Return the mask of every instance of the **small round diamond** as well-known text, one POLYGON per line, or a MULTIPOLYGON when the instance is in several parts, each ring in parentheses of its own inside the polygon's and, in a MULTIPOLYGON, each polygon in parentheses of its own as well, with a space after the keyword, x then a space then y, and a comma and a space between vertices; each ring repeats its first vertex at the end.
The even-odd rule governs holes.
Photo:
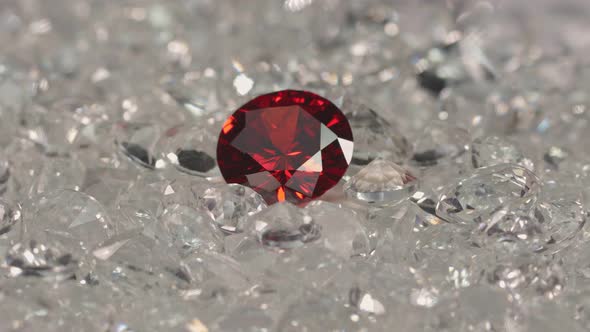
POLYGON ((269 204, 284 201, 300 204, 320 196, 337 184, 346 171, 351 161, 353 149, 353 140, 351 128, 346 118, 340 110, 328 100, 312 93, 304 91, 285 90, 256 97, 241 107, 227 119, 221 131, 217 147, 217 160, 222 174, 227 183, 236 183, 249 186, 262 195, 269 204))

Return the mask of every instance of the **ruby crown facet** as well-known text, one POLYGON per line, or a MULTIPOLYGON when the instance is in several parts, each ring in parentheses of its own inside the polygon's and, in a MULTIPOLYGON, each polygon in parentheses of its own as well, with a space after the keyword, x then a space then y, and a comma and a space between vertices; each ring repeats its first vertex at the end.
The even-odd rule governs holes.
POLYGON ((227 183, 236 183, 251 187, 260 194, 270 204, 282 201, 287 201, 297 204, 302 204, 318 197, 337 184, 345 173, 352 158, 353 146, 353 137, 350 125, 342 112, 329 100, 308 91, 285 90, 259 96, 251 100, 234 112, 226 121, 222 127, 217 147, 217 161, 221 172, 227 183))

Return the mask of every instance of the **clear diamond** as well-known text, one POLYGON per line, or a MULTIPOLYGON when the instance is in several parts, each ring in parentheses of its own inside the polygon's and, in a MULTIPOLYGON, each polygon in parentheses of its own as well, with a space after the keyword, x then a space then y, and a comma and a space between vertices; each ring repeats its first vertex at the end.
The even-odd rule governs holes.
POLYGON ((414 189, 413 183, 416 179, 408 170, 392 162, 378 159, 376 159, 363 168, 346 183, 344 188, 347 195, 358 200, 374 203, 390 203, 394 204, 409 197, 414 189))
POLYGON ((345 208, 335 204, 322 201, 312 203, 305 208, 305 213, 310 217, 312 222, 318 225, 321 230, 321 238, 317 241, 326 248, 333 251, 337 255, 346 258, 357 256, 364 256, 368 255, 371 249, 367 232, 363 224, 363 219, 356 211, 345 208))
POLYGON ((164 186, 160 188, 162 193, 162 203, 164 207, 178 204, 198 208, 198 204, 199 198, 205 190, 206 187, 210 186, 210 183, 199 177, 195 177, 183 174, 175 174, 174 179, 170 181, 164 181, 164 186))
POLYGON ((482 215, 481 221, 473 235, 474 242, 483 247, 487 246, 498 249, 499 246, 511 246, 513 243, 517 249, 519 245, 523 245, 530 250, 538 252, 545 251, 552 241, 550 235, 545 233, 545 221, 536 208, 536 197, 513 204, 508 203, 495 209, 488 215, 482 215))
POLYGON ((39 105, 34 105, 29 113, 28 111, 24 120, 26 124, 26 137, 37 144, 42 148, 44 153, 48 155, 62 155, 67 153, 71 150, 80 132, 81 124, 76 121, 72 114, 60 109, 46 108, 39 105))
POLYGON ((90 253, 101 243, 116 233, 116 226, 105 209, 92 197, 80 192, 69 190, 59 190, 40 197, 34 211, 34 216, 28 217, 24 220, 25 232, 25 238, 42 243, 59 243, 69 250, 69 253, 81 256, 90 253))
POLYGON ((126 207, 134 209, 139 213, 149 215, 153 217, 157 217, 161 214, 164 207, 163 204, 163 198, 165 189, 170 181, 162 178, 161 174, 151 173, 144 173, 136 178, 132 185, 123 192, 119 192, 114 203, 115 203, 118 208, 122 208, 126 207))
POLYGON ((265 231, 261 236, 260 240, 263 246, 270 248, 288 249, 303 245, 303 244, 317 240, 321 235, 321 228, 316 224, 311 223, 309 224, 305 224, 296 229, 280 229, 276 230, 272 229, 265 231))
POLYGON ((266 204, 260 195, 251 189, 240 185, 218 185, 211 186, 199 195, 198 206, 201 210, 206 211, 220 229, 225 232, 230 233, 242 232, 244 223, 247 218, 261 211, 266 208, 266 204))
POLYGON ((219 86, 221 82, 217 74, 213 71, 193 71, 184 73, 181 77, 173 76, 166 78, 164 85, 166 91, 179 105, 183 107, 192 118, 200 118, 211 114, 220 109, 224 100, 221 95, 221 90, 219 86))
POLYGON ((77 258, 70 253, 60 248, 45 245, 34 241, 17 243, 7 253, 3 264, 9 271, 10 276, 14 277, 25 276, 31 276, 47 278, 49 280, 61 281, 74 278, 77 271, 79 262, 77 258))
POLYGON ((158 143, 156 148, 158 155, 157 167, 162 168, 168 165, 172 165, 181 171, 194 175, 208 177, 212 177, 220 175, 215 159, 216 153, 216 136, 221 125, 220 123, 210 120, 202 120, 198 125, 188 126, 188 125, 172 127, 165 131, 158 143))
POLYGON ((441 195, 436 208, 437 215, 449 221, 467 224, 478 224, 487 215, 509 204, 513 204, 517 206, 536 196, 540 189, 540 183, 535 174, 522 166, 510 164, 502 164, 495 166, 482 168, 476 171, 469 177, 451 185, 441 195))
MULTIPOLYGON (((160 241, 156 233, 157 227, 157 220, 145 215, 135 215, 121 212, 118 216, 120 221, 125 224, 120 228, 124 228, 115 235, 110 237, 96 246, 92 252, 92 256, 96 259, 97 264, 94 272, 98 277, 99 281, 107 282, 114 287, 121 287, 134 290, 143 283, 158 283, 161 278, 160 272, 165 268, 170 268, 181 259, 175 243, 160 241)), ((166 234, 162 234, 163 240, 171 240, 166 234)))
POLYGON ((412 158, 412 162, 420 166, 431 166, 453 162, 464 153, 468 150, 468 146, 470 139, 469 133, 463 128, 453 126, 441 121, 435 122, 426 128, 416 142, 414 146, 414 153, 412 158))
POLYGON ((155 231, 156 236, 165 244, 173 246, 177 248, 190 251, 203 249, 220 251, 222 247, 221 240, 221 235, 214 226, 212 220, 205 213, 189 207, 180 205, 172 205, 167 207, 159 218, 155 231))
POLYGON ((303 210, 293 205, 285 203, 279 203, 267 208, 261 212, 248 217, 244 224, 244 231, 254 236, 271 247, 288 247, 293 245, 293 242, 300 242, 302 238, 300 233, 300 229, 304 229, 305 225, 311 222, 310 218, 303 213, 303 210), (275 242, 271 240, 276 235, 282 235, 275 238, 275 242), (294 235, 294 237, 284 236, 288 234, 294 235))
POLYGON ((439 218, 424 211, 414 204, 409 202, 401 206, 392 207, 379 211, 370 222, 382 224, 385 228, 378 240, 372 259, 380 263, 406 264, 412 267, 416 280, 439 281, 453 287, 466 287, 477 281, 477 274, 472 275, 471 267, 462 260, 463 255, 454 253, 470 248, 467 244, 469 235, 464 233, 461 228, 455 227, 439 218))
POLYGON ((159 126, 148 124, 136 124, 120 122, 115 127, 115 143, 118 147, 120 152, 129 159, 133 163, 152 170, 156 165, 156 161, 154 155, 154 151, 157 140, 160 135, 160 130, 159 126))
POLYGON ((49 190, 62 189, 80 190, 84 184, 86 173, 86 166, 78 159, 74 157, 69 158, 55 157, 46 161, 39 175, 31 189, 35 195, 41 194, 49 190))
MULTIPOLYGON (((208 252, 195 253, 185 258, 181 263, 181 271, 185 274, 185 278, 188 284, 198 287, 203 287, 203 291, 213 291, 216 289, 243 290, 250 286, 250 281, 248 275, 244 273, 239 263, 231 258, 218 253, 208 252)), ((205 293, 204 296, 211 295, 205 293)))
POLYGON ((86 179, 84 187, 84 192, 96 198, 99 202, 105 206, 111 206, 118 202, 119 196, 123 193, 129 190, 132 184, 128 179, 137 175, 131 170, 104 168, 89 168, 86 174, 86 179))
POLYGON ((20 207, 10 203, 0 198, 0 251, 5 252, 14 244, 19 240, 20 236, 19 230, 22 225, 20 223, 22 220, 22 213, 20 207))
POLYGON ((477 168, 507 163, 518 164, 532 170, 534 169, 532 161, 526 158, 521 150, 515 145, 508 140, 497 136, 488 136, 488 137, 476 139, 471 146, 471 160, 473 167, 477 168))
POLYGON ((8 194, 19 195, 13 198, 20 200, 23 197, 28 197, 29 194, 35 180, 39 174, 42 166, 44 158, 34 143, 25 139, 15 139, 5 150, 5 155, 8 160, 10 167, 10 176, 11 178, 9 182, 8 194))
POLYGON ((0 233, 3 234, 10 232, 15 224, 20 218, 21 214, 20 210, 12 206, 12 204, 0 199, 0 222, 2 226, 0 228, 0 233))
POLYGON ((10 166, 7 160, 3 159, 1 155, 0 156, 0 196, 2 196, 8 189, 8 183, 10 179, 10 166))
POLYGON ((345 99, 343 103, 342 108, 350 124, 355 135, 355 144, 352 161, 352 165, 362 166, 366 165, 375 159, 380 158, 400 163, 406 160, 409 156, 411 148, 407 140, 397 127, 386 120, 375 111, 363 104, 360 104, 350 99, 345 99))
POLYGON ((532 251, 539 252, 555 253, 569 247, 575 240, 587 220, 579 197, 568 197, 565 190, 560 191, 560 198, 552 198, 547 194, 550 193, 549 187, 545 189, 539 197, 532 197, 527 200, 507 204, 494 210, 491 214, 483 218, 477 232, 476 240, 482 247, 494 241, 501 245, 510 246, 513 242, 517 247, 523 245, 532 251))
POLYGON ((18 122, 22 115, 22 111, 26 104, 32 93, 31 89, 28 87, 28 83, 19 77, 10 75, 0 75, 0 146, 6 146, 13 140, 18 129, 18 122))

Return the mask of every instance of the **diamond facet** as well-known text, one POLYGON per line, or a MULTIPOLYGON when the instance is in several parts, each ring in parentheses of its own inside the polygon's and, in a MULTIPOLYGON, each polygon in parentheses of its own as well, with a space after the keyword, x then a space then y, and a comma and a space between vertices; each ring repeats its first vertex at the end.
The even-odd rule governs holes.
POLYGON ((331 102, 313 93, 304 91, 285 90, 256 97, 238 109, 224 124, 219 139, 217 149, 217 160, 222 174, 227 183, 236 183, 249 186, 262 195, 269 204, 282 201, 287 201, 298 204, 318 197, 337 184, 346 171, 352 158, 353 146, 352 132, 349 124, 343 113, 331 102))

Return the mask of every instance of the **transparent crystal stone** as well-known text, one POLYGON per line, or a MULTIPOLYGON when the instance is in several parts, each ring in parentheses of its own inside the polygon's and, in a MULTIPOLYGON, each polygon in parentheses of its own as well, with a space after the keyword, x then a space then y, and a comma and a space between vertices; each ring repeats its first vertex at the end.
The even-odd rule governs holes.
POLYGON ((431 306, 457 288, 469 287, 478 283, 481 276, 481 271, 485 269, 487 262, 482 262, 481 252, 474 248, 470 240, 470 234, 462 229, 420 209, 412 203, 407 203, 403 209, 393 210, 393 208, 385 209, 378 214, 373 222, 378 222, 390 225, 378 241, 371 259, 378 264, 406 265, 410 267, 410 275, 421 287, 416 290, 415 299, 417 305, 424 307, 431 306))
POLYGON ((527 308, 525 313, 521 316, 516 325, 516 327, 521 329, 554 331, 563 329, 568 331, 581 332, 586 330, 586 327, 577 320, 570 318, 574 313, 557 301, 552 302, 545 302, 533 303, 527 308))
POLYGON ((484 101, 488 93, 489 86, 479 86, 475 87, 471 85, 459 85, 441 91, 438 118, 460 127, 465 128, 470 132, 472 136, 476 137, 484 134, 485 116, 485 112, 486 106, 484 101))
POLYGON ((529 89, 521 91, 512 87, 508 87, 508 91, 500 91, 490 94, 487 101, 487 105, 488 111, 484 120, 486 132, 493 135, 507 135, 523 131, 531 130, 539 124, 542 114, 542 95, 535 89, 529 89))
POLYGON ((207 291, 211 292, 223 290, 234 291, 243 290, 250 286, 251 282, 248 275, 237 261, 231 258, 221 254, 212 252, 201 252, 199 253, 194 253, 184 259, 180 264, 180 271, 184 274, 184 278, 189 285, 192 285, 203 288, 203 292, 202 296, 208 296, 207 291))
POLYGON ((160 129, 158 125, 144 124, 136 124, 120 122, 115 126, 115 143, 121 153, 133 163, 140 166, 150 169, 156 168, 156 161, 154 154, 155 146, 160 135, 160 129))
MULTIPOLYGON (((299 208, 289 203, 277 203, 265 209, 260 212, 247 217, 243 222, 243 231, 255 237, 264 245, 270 248, 278 248, 285 249, 303 245, 306 238, 306 234, 317 234, 318 230, 315 225, 311 224, 311 219, 299 208)), ((311 236, 308 240, 314 240, 318 236, 311 236)))
POLYGON ((3 159, 1 155, 0 156, 0 196, 2 196, 8 189, 8 183, 10 179, 10 166, 7 160, 3 159))
POLYGON ((451 182, 455 182, 468 176, 472 171, 472 167, 467 165, 464 163, 457 163, 459 164, 447 165, 436 165, 429 167, 422 167, 413 171, 417 178, 416 183, 416 189, 412 194, 410 199, 426 209, 430 209, 433 201, 435 206, 439 196, 451 182))
POLYGON ((238 185, 229 185, 221 184, 211 186, 199 194, 198 207, 209 215, 220 229, 227 233, 231 233, 242 232, 246 219, 265 209, 266 204, 260 195, 255 192, 250 188, 238 185))
POLYGON ((486 277, 488 282, 504 289, 510 290, 523 296, 546 296, 550 298, 557 296, 562 292, 566 278, 561 263, 552 261, 544 256, 537 257, 526 254, 514 255, 513 253, 512 257, 501 257, 494 263, 493 268, 488 270, 486 277))
POLYGON ((353 310, 330 298, 319 294, 309 294, 293 302, 285 312, 279 321, 278 328, 282 331, 299 331, 303 330, 316 331, 350 330, 363 323, 367 318, 356 314, 353 310))
POLYGON ((218 323, 219 329, 223 331, 245 331, 270 330, 274 325, 274 320, 267 314, 263 308, 238 307, 225 314, 218 323))
POLYGON ((164 191, 169 181, 162 179, 158 173, 146 173, 141 176, 138 176, 131 186, 127 188, 124 192, 119 192, 114 203, 117 208, 124 208, 135 209, 137 213, 149 215, 154 218, 160 215, 163 210, 163 197, 164 191))
POLYGON ((18 243, 10 248, 5 257, 3 265, 8 268, 10 276, 14 277, 25 276, 29 276, 45 278, 49 280, 62 281, 73 278, 75 278, 79 263, 78 258, 71 253, 65 251, 61 248, 46 245, 33 241, 18 243))
POLYGON ((508 295, 495 288, 485 285, 478 285, 468 288, 462 289, 456 298, 445 299, 444 303, 433 309, 440 312, 439 329, 446 329, 456 331, 492 331, 496 329, 503 329, 511 324, 514 324, 514 317, 515 309, 508 295), (487 310, 478 310, 483 307, 487 310), (454 319, 458 316, 463 319, 454 319))
POLYGON ((451 185, 440 196, 436 209, 437 215, 446 220, 466 224, 478 224, 487 215, 508 204, 520 204, 536 196, 540 189, 540 182, 536 175, 522 166, 511 164, 503 164, 479 169, 469 177, 451 185))
POLYGON ((414 189, 413 183, 416 179, 408 170, 392 162, 380 159, 376 159, 363 168, 348 181, 344 187, 347 196, 363 201, 374 203, 396 203, 408 197, 414 189))
POLYGON ((5 252, 20 239, 20 223, 22 220, 22 213, 20 208, 21 207, 10 203, 0 198, 0 251, 5 252))
POLYGON ((547 247, 553 241, 545 229, 545 221, 536 208, 536 197, 514 204, 509 203, 494 210, 488 215, 482 216, 480 224, 478 225, 473 237, 475 242, 482 247, 498 245, 508 246, 512 244, 518 245, 523 244, 531 250, 537 252, 541 252, 547 249, 547 247))
POLYGON ((506 245, 513 243, 517 245, 524 244, 532 251, 553 254, 571 246, 579 235, 587 219, 583 206, 583 195, 579 192, 573 192, 563 181, 558 185, 551 182, 546 182, 540 195, 514 204, 509 203, 495 210, 488 216, 484 218, 478 228, 478 233, 485 236, 485 241, 493 240, 506 245))
POLYGON ((104 289, 98 290, 71 280, 61 283, 54 283, 47 287, 48 282, 42 282, 37 278, 30 276, 11 279, 4 283, 5 287, 2 292, 3 300, 0 305, 5 319, 0 324, 0 330, 11 331, 19 329, 34 330, 57 331, 66 329, 79 330, 89 329, 94 330, 102 330, 109 327, 109 317, 112 313, 113 308, 112 304, 113 294, 104 289))
POLYGON ((221 122, 210 120, 201 120, 197 125, 186 125, 173 127, 165 131, 158 143, 156 148, 158 155, 158 168, 162 168, 166 165, 172 165, 181 171, 193 175, 208 177, 220 176, 216 161, 216 148, 218 131, 221 126, 221 122))
POLYGON ((487 137, 475 139, 471 146, 471 162, 474 168, 477 168, 507 163, 518 164, 532 170, 534 169, 532 161, 526 158, 522 151, 515 145, 508 140, 497 136, 489 136, 487 137))
POLYGON ((66 252, 80 257, 90 253, 101 243, 116 234, 117 227, 101 204, 92 197, 84 193, 71 190, 58 190, 39 197, 37 202, 34 206, 34 213, 24 220, 24 229, 25 239, 42 243, 59 243, 70 251, 66 252))
POLYGON ((19 120, 22 115, 22 111, 30 97, 31 91, 27 88, 26 83, 17 77, 10 75, 0 75, 0 146, 5 146, 12 141, 19 128, 19 120))
POLYGON ((129 168, 126 158, 121 158, 121 154, 117 153, 118 151, 113 141, 114 136, 117 131, 117 124, 113 124, 112 122, 103 120, 91 121, 84 119, 81 122, 86 123, 82 128, 75 143, 76 149, 75 156, 87 165, 92 165, 92 168, 107 168, 111 169, 120 168, 129 168))
POLYGON ((41 194, 49 190, 63 189, 80 190, 85 180, 86 171, 86 167, 80 160, 75 157, 67 158, 55 157, 47 160, 40 172, 39 176, 31 189, 35 195, 41 194))
POLYGON ((416 255, 416 253, 432 246, 434 248, 447 246, 437 243, 444 243, 450 239, 453 234, 454 230, 449 228, 444 228, 445 222, 439 218, 420 209, 412 203, 406 203, 403 206, 387 208, 379 211, 372 217, 371 223, 379 223, 384 225, 385 229, 381 237, 378 242, 375 250, 376 258, 388 261, 394 260, 405 261, 409 261, 428 255, 416 255))
POLYGON ((417 140, 414 145, 414 153, 412 158, 412 162, 419 166, 430 166, 452 162, 468 150, 468 146, 470 139, 469 133, 463 128, 452 126, 447 123, 441 121, 437 121, 425 128, 422 134, 417 140))
POLYGON ((14 207, 13 205, 4 200, 0 199, 0 223, 2 224, 0 233, 4 234, 10 232, 15 224, 21 217, 21 213, 19 209, 14 207))
POLYGON ((554 252, 559 251, 572 245, 581 233, 583 227, 587 221, 587 215, 580 201, 564 201, 543 201, 538 204, 537 210, 539 222, 543 222, 545 227, 545 232, 550 238, 549 251, 554 252))
POLYGON ((280 276, 292 280, 295 284, 300 285, 315 289, 322 289, 328 285, 336 276, 344 272, 343 263, 343 258, 327 249, 308 246, 304 246, 289 251, 282 255, 278 255, 267 268, 271 273, 276 273, 280 276))
POLYGON ((365 256, 369 254, 371 248, 367 232, 363 224, 363 219, 356 211, 339 206, 339 205, 322 201, 318 201, 312 203, 305 208, 305 213, 315 225, 316 223, 321 231, 321 237, 318 241, 321 245, 342 257, 347 258, 358 256, 365 256))
POLYGON ((250 273, 257 274, 271 269, 277 256, 283 253, 282 247, 278 246, 282 244, 284 249, 290 249, 300 247, 302 244, 295 242, 277 242, 277 245, 272 247, 267 247, 263 246, 259 238, 251 235, 247 235, 243 233, 226 236, 224 240, 226 254, 241 263, 243 268, 250 273))
POLYGON ((375 111, 364 105, 351 100, 345 99, 341 108, 345 114, 351 126, 355 139, 355 145, 351 164, 359 166, 366 165, 375 159, 380 158, 393 161, 397 163, 401 163, 409 157, 411 148, 406 138, 400 130, 386 120, 375 111))
POLYGON ((175 76, 167 77, 164 83, 164 87, 166 91, 178 104, 184 108, 191 117, 198 119, 211 114, 221 108, 223 101, 221 94, 221 90, 219 86, 221 83, 217 74, 213 69, 200 71, 192 71, 184 73, 181 77, 175 76))
POLYGON ((179 251, 170 249, 177 247, 172 243, 163 241, 168 239, 164 234, 161 242, 156 233, 157 227, 157 221, 145 215, 122 215, 120 220, 125 223, 124 228, 116 235, 110 237, 96 246, 92 253, 96 261, 95 273, 100 281, 108 282, 114 287, 121 287, 136 291, 140 291, 136 288, 142 283, 151 284, 157 283, 160 278, 157 274, 165 268, 172 268, 180 259, 179 251))
POLYGON ((121 195, 129 190, 133 183, 129 179, 135 177, 135 172, 123 169, 101 168, 91 168, 87 170, 83 191, 88 194, 96 198, 99 202, 105 206, 112 206, 117 202, 121 195))
POLYGON ((20 199, 28 196, 35 180, 39 174, 43 165, 44 158, 40 151, 33 142, 25 139, 16 139, 3 151, 6 157, 10 166, 10 181, 7 183, 8 187, 8 194, 18 195, 15 199, 20 199))
POLYGON ((233 81, 234 88, 239 95, 246 95, 255 96, 273 91, 278 91, 290 88, 294 85, 294 78, 288 71, 288 67, 262 61, 251 65, 249 70, 239 73, 235 77, 233 81), (250 84, 252 85, 250 89, 250 84))
POLYGON ((486 80, 493 80, 495 76, 494 70, 491 64, 480 47, 477 38, 470 38, 468 37, 461 39, 461 34, 455 30, 453 35, 449 34, 447 37, 449 40, 439 45, 436 45, 424 52, 415 56, 413 62, 417 72, 417 80, 424 89, 436 96, 444 89, 449 86, 465 82, 471 80, 481 81, 486 80))
POLYGON ((566 166, 562 164, 572 157, 570 155, 571 153, 566 149, 559 147, 555 146, 551 146, 543 155, 543 161, 545 162, 546 168, 556 170, 564 166, 566 166))
POLYGON ((169 246, 173 246, 184 251, 190 251, 206 249, 207 250, 220 251, 222 247, 221 238, 221 234, 215 227, 211 219, 205 213, 190 207, 179 205, 170 205, 164 210, 157 223, 155 231, 156 235, 161 241, 169 246))
POLYGON ((204 179, 183 174, 175 174, 174 179, 170 181, 166 181, 166 185, 163 189, 163 193, 162 202, 164 207, 178 204, 198 208, 198 200, 200 196, 210 184, 204 179))
POLYGON ((290 249, 316 240, 321 237, 321 228, 316 224, 310 223, 308 224, 304 224, 295 229, 271 229, 263 232, 260 240, 263 246, 270 248, 290 249))
POLYGON ((46 155, 62 155, 66 154, 73 149, 75 141, 80 133, 81 128, 81 124, 74 118, 73 114, 65 112, 60 109, 45 108, 36 104, 26 115, 23 120, 25 127, 25 136, 40 147, 46 155))

